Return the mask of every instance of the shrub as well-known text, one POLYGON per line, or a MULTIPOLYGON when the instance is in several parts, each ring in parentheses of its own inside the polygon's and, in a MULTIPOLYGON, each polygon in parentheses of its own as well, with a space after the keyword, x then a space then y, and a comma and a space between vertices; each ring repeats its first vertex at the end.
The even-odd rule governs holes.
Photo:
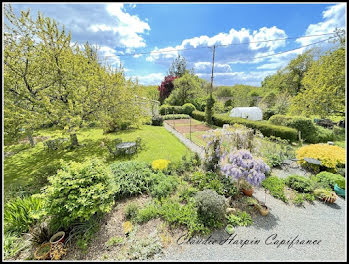
POLYGON ((231 153, 225 158, 220 161, 222 161, 221 170, 222 174, 234 181, 239 181, 243 179, 253 186, 259 186, 262 181, 264 180, 265 176, 270 170, 269 166, 264 163, 262 159, 254 159, 250 152, 246 150, 241 150, 231 153))
POLYGON ((205 122, 205 113, 200 111, 193 111, 191 115, 193 118, 200 121, 205 122))
POLYGON ((207 173, 197 171, 193 174, 191 179, 193 183, 193 185, 197 187, 200 191, 207 189, 211 189, 215 191, 219 194, 222 195, 225 193, 224 189, 224 185, 220 182, 219 177, 217 174, 210 172, 205 172, 207 173))
POLYGON ((304 193, 312 192, 313 190, 313 185, 312 181, 308 178, 302 176, 296 175, 289 175, 285 180, 286 185, 287 185, 291 188, 297 191, 304 193))
POLYGON ((169 115, 164 115, 162 116, 163 120, 167 120, 180 119, 189 119, 190 117, 189 115, 185 114, 167 114, 169 115))
POLYGON ((139 206, 135 203, 131 203, 129 204, 125 207, 125 211, 124 213, 125 217, 127 220, 131 220, 135 218, 137 215, 139 208, 139 206))
POLYGON ((219 195, 215 191, 208 189, 209 190, 205 190, 198 192, 195 196, 195 200, 198 207, 198 209, 199 217, 202 219, 206 226, 215 226, 215 225, 220 223, 224 218, 225 212, 225 200, 224 196, 219 195))
MULTIPOLYGON (((255 130, 259 130, 264 136, 273 136, 278 137, 292 141, 297 141, 298 137, 298 133, 296 129, 290 128, 285 126, 281 126, 273 125, 265 121, 255 121, 239 118, 230 117, 226 115, 222 114, 213 115, 213 124, 221 127, 225 124, 241 124, 247 127, 251 128, 255 130)), ((197 120, 205 122, 205 113, 198 111, 192 111, 192 117, 197 120)))
POLYGON ((104 163, 96 159, 88 160, 83 163, 69 162, 71 163, 62 163, 62 167, 56 175, 49 177, 50 184, 45 190, 44 194, 47 213, 60 221, 63 226, 66 227, 75 220, 82 221, 88 220, 91 216, 97 213, 109 212, 114 204, 114 194, 116 190, 111 170, 104 163))
POLYGON ((178 179, 174 176, 162 174, 161 172, 157 174, 154 174, 151 181, 152 181, 150 189, 150 194, 154 197, 160 199, 163 197, 165 197, 174 192, 178 184, 178 179))
POLYGON ((163 124, 163 120, 164 120, 162 116, 153 116, 152 119, 152 125, 155 126, 162 126, 163 124))
POLYGON ((160 214, 159 209, 159 205, 153 202, 146 205, 146 206, 139 210, 138 210, 135 220, 138 223, 143 223, 155 218, 159 217, 160 214))
POLYGON ((265 109, 267 110, 263 111, 263 120, 268 120, 277 113, 276 112, 276 111, 272 109, 265 109))
POLYGON ((304 158, 311 158, 316 159, 321 161, 321 165, 328 168, 336 170, 336 166, 342 166, 346 163, 345 154, 345 149, 340 147, 326 144, 312 144, 310 145, 304 146, 300 148, 296 151, 296 157, 301 160, 300 163, 302 164, 306 164, 306 161, 304 161, 304 158))
POLYGON ((193 187, 190 185, 186 186, 184 185, 179 191, 178 193, 181 200, 184 201, 189 201, 199 190, 197 188, 193 187))
POLYGON ((271 195, 276 198, 281 200, 285 202, 289 201, 288 200, 284 192, 284 189, 285 185, 284 181, 276 176, 271 176, 262 181, 262 185, 265 189, 269 190, 271 195))
POLYGON ((342 176, 338 174, 334 174, 329 172, 324 171, 322 172, 321 172, 314 177, 315 180, 321 183, 322 183, 326 186, 328 186, 332 188, 333 189, 336 183, 340 188, 345 189, 345 178, 342 176))
POLYGON ((149 187, 153 173, 153 172, 147 163, 134 161, 127 161, 125 162, 119 162, 115 163, 110 166, 113 174, 113 178, 114 182, 118 188, 117 189, 116 196, 119 198, 127 196, 135 195, 136 194, 140 194, 149 190, 149 187))
POLYGON ((196 109, 194 105, 190 103, 187 103, 182 106, 183 111, 183 115, 184 114, 190 115, 193 111, 197 110, 196 109))
POLYGON ((313 143, 326 142, 331 141, 335 139, 335 135, 333 130, 321 127, 322 126, 315 125, 316 129, 316 131, 315 136, 311 137, 308 141, 308 142, 313 143))
POLYGON ((5 233, 8 232, 18 234, 28 232, 30 226, 35 224, 37 216, 43 208, 44 203, 42 199, 37 194, 32 196, 28 196, 22 198, 18 197, 8 202, 4 205, 4 229, 5 233))
POLYGON ((214 107, 215 101, 211 94, 207 99, 207 101, 205 109, 205 119, 206 123, 210 125, 214 124, 213 121, 214 107))
POLYGON ((161 159, 157 159, 159 160, 154 160, 152 163, 152 168, 153 170, 157 170, 162 171, 167 169, 170 162, 169 160, 161 159))
POLYGON ((230 214, 226 217, 228 221, 228 223, 234 226, 248 226, 253 224, 252 218, 251 217, 247 212, 243 211, 244 212, 238 212, 235 214, 230 214))
POLYGON ((161 115, 176 114, 184 114, 184 111, 182 106, 178 106, 166 105, 167 104, 163 105, 159 108, 159 111, 161 115))

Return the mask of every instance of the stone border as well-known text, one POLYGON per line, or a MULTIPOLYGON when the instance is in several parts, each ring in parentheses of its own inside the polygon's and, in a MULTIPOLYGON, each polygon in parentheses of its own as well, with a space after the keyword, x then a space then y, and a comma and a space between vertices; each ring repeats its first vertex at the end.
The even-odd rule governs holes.
POLYGON ((204 159, 205 157, 205 151, 203 147, 197 145, 184 136, 184 135, 177 131, 169 125, 164 122, 164 125, 165 129, 166 129, 174 135, 187 147, 192 151, 198 153, 201 159, 204 159))

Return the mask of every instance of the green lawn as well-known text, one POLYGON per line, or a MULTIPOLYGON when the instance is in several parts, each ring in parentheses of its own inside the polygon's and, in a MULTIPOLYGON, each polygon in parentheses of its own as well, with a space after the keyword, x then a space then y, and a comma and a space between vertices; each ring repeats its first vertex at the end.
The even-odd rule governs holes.
MULTIPOLYGON (((145 145, 144 149, 131 159, 142 161, 151 162, 156 159, 167 159, 173 161, 179 161, 183 155, 192 153, 176 138, 163 127, 151 126, 144 125, 138 129, 134 129, 107 134, 103 135, 102 129, 94 128, 82 129, 78 135, 79 142, 82 146, 72 150, 66 149, 55 151, 51 153, 44 150, 43 143, 39 143, 33 148, 20 144, 9 147, 5 147, 4 152, 24 149, 13 156, 4 159, 4 184, 5 188, 18 186, 33 183, 35 184, 47 175, 53 174, 60 160, 82 162, 87 158, 96 157, 105 159, 107 164, 117 161, 110 157, 109 152, 105 147, 100 147, 101 139, 106 137, 111 139, 120 138, 124 141, 135 141, 138 136, 141 137, 145 145)), ((63 137, 59 130, 46 129, 38 132, 37 135, 41 135, 55 137, 63 137)))

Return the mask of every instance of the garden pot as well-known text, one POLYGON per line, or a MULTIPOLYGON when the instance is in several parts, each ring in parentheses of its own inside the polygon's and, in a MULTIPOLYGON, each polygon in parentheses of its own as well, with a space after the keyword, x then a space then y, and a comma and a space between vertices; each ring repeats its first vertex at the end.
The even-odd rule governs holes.
POLYGON ((267 206, 263 205, 259 205, 258 208, 259 211, 262 216, 265 216, 269 214, 269 208, 267 206))
POLYGON ((253 193, 253 189, 246 189, 242 188, 242 193, 243 191, 244 195, 251 197, 253 193))
POLYGON ((34 258, 37 260, 46 260, 50 259, 50 255, 51 245, 50 243, 45 243, 38 247, 37 249, 34 253, 34 258))
POLYGON ((55 244, 59 243, 59 242, 63 243, 64 242, 65 232, 63 231, 61 231, 57 233, 51 237, 50 242, 52 245, 55 244))
POLYGON ((323 197, 322 200, 327 203, 334 203, 336 201, 337 197, 335 196, 331 197, 323 197))
POLYGON ((226 232, 230 235, 234 233, 235 231, 234 227, 232 226, 234 225, 228 224, 225 229, 226 232))
POLYGON ((335 191, 337 195, 344 197, 345 197, 345 190, 341 188, 336 184, 335 183, 334 190, 335 191))

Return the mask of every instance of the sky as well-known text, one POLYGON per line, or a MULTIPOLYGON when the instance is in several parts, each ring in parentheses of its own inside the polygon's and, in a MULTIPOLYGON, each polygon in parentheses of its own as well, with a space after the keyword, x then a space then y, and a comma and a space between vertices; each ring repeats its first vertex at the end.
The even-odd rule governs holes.
POLYGON ((36 18, 38 10, 45 16, 53 18, 71 32, 73 41, 82 44, 87 41, 91 44, 98 45, 100 59, 116 67, 123 66, 126 76, 133 79, 137 78, 140 84, 149 85, 159 85, 166 75, 173 60, 180 54, 186 59, 188 68, 193 69, 198 76, 209 81, 211 77, 212 57, 212 46, 217 45, 215 55, 214 86, 242 84, 259 86, 265 77, 274 73, 306 49, 316 46, 329 46, 328 41, 295 50, 294 49, 329 38, 332 35, 298 38, 303 36, 318 35, 334 32, 335 28, 346 28, 346 3, 272 4, 245 4, 223 3, 219 4, 207 3, 198 4, 170 3, 129 3, 78 3, 74 4, 62 3, 12 3, 13 8, 17 14, 30 8, 32 16, 36 18), (292 39, 264 42, 257 41, 280 39, 290 38, 292 39), (268 57, 260 58, 289 50, 293 51, 268 57))

